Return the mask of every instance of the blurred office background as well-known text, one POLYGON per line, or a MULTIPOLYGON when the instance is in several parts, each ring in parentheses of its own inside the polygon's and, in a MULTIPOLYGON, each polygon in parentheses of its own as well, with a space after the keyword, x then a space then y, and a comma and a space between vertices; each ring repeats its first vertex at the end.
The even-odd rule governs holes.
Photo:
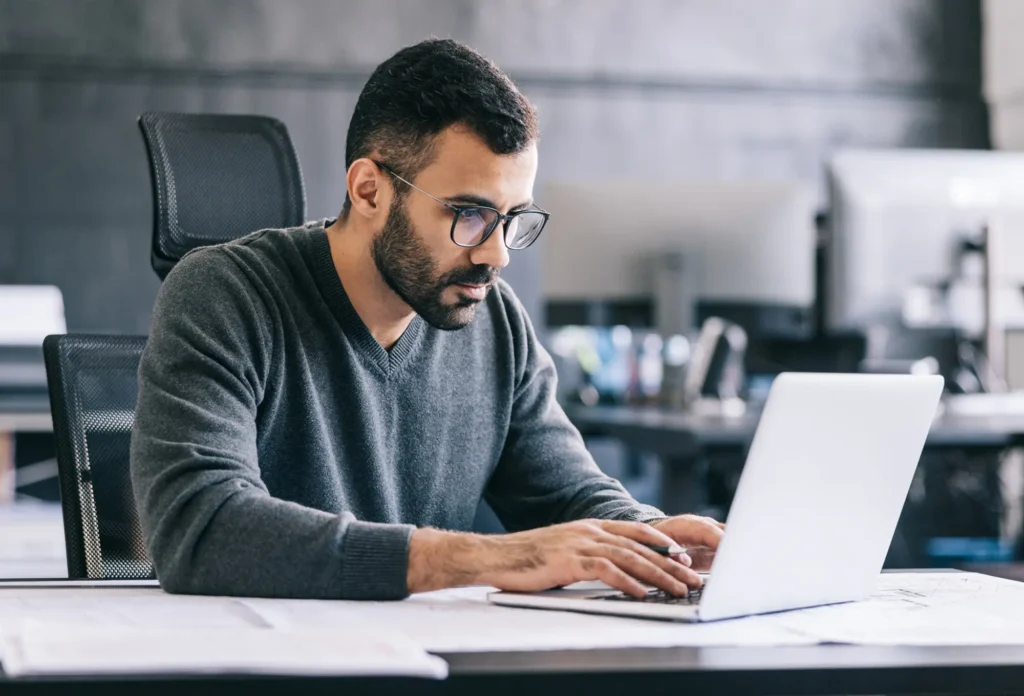
MULTIPOLYGON (((354 1, 194 0, 3 0, 0 32, 2 146, 0 283, 55 283, 64 291, 69 329, 146 332, 158 281, 147 265, 151 201, 145 154, 134 120, 146 110, 258 113, 276 116, 289 125, 302 165, 311 217, 335 215, 344 196, 344 134, 356 97, 373 67, 399 48, 431 35, 457 37, 482 51, 507 70, 541 111, 542 139, 538 190, 550 181, 801 178, 822 188, 825 156, 841 145, 984 148, 990 145, 988 111, 982 88, 982 20, 980 3, 960 0, 773 0, 769 2, 659 0, 638 5, 624 0, 571 1, 375 0, 354 1)), ((542 307, 541 271, 544 245, 518 257, 507 273, 538 318, 542 307)))
MULTIPOLYGON (((703 405, 741 400, 747 418, 779 370, 940 370, 966 395, 1024 387, 1024 347, 1013 314, 1024 300, 1017 268, 1005 263, 998 380, 991 380, 982 287, 985 228, 996 226, 1008 255, 1019 249, 1024 170, 1017 158, 990 160, 988 150, 1024 147, 1024 4, 1009 0, 484 0, 216 0, 0 0, 0 286, 51 285, 61 289, 67 331, 145 334, 159 283, 149 264, 153 208, 146 154, 135 120, 145 110, 274 115, 288 125, 301 162, 309 219, 336 215, 344 196, 344 143, 348 117, 372 67, 401 47, 432 35, 461 39, 495 60, 539 107, 542 133, 536 199, 554 215, 545 237, 505 271, 558 360, 567 407, 693 409, 686 381, 704 329, 721 328, 697 391, 703 405), (983 159, 904 159, 892 153, 837 155, 863 149, 973 150, 983 159), (881 278, 871 259, 914 272, 874 293, 870 284, 881 278), (973 215, 962 215, 948 193, 953 180, 958 192, 973 215)), ((905 564, 941 561, 940 546, 960 560, 1020 558, 1019 460, 1003 445, 955 447, 929 453, 935 473, 917 493, 922 514, 906 521, 905 564)), ((647 500, 664 502, 668 457, 579 420, 598 461, 647 500)), ((724 514, 744 447, 738 445, 702 452, 698 462, 701 510, 724 514)), ((15 454, 21 468, 47 455, 48 435, 18 435, 15 454)), ((1005 395, 969 405, 981 419, 1006 418, 1016 408, 1005 395)), ((28 492, 47 496, 44 482, 28 492)))

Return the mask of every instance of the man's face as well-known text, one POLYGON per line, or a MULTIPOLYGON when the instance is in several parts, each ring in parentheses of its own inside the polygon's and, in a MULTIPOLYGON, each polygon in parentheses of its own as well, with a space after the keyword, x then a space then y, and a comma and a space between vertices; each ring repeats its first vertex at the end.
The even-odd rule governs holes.
MULTIPOLYGON (((450 330, 463 328, 473 320, 476 306, 484 299, 509 259, 501 224, 481 246, 470 248, 459 247, 450 238, 454 210, 396 180, 391 180, 396 194, 383 227, 373 242, 372 253, 378 270, 391 289, 422 318, 437 329, 450 330)), ((515 155, 497 155, 476 135, 464 128, 452 127, 441 133, 435 142, 434 161, 410 181, 416 186, 444 201, 455 204, 481 204, 493 207, 504 213, 532 202, 532 191, 537 168, 536 145, 515 155)))

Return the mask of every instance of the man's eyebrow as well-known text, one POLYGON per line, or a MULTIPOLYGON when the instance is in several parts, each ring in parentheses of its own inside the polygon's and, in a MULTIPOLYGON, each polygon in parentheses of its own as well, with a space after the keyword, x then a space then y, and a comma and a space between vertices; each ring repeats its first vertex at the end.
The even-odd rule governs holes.
MULTIPOLYGON (((447 202, 455 204, 464 203, 489 207, 499 209, 497 205, 491 200, 481 196, 463 193, 450 196, 444 199, 447 202)), ((532 200, 516 205, 510 208, 510 212, 522 210, 533 205, 533 201, 532 200)))

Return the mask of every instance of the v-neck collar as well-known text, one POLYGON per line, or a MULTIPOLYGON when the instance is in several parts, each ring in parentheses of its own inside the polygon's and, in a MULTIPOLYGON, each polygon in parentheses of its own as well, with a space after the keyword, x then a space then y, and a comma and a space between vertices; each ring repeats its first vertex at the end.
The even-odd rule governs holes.
POLYGON ((367 327, 352 304, 346 292, 335 268, 325 227, 334 221, 324 220, 311 224, 314 277, 329 307, 343 329, 352 339, 364 355, 388 377, 396 373, 412 351, 422 330, 423 320, 416 314, 409 325, 390 351, 384 349, 367 327))

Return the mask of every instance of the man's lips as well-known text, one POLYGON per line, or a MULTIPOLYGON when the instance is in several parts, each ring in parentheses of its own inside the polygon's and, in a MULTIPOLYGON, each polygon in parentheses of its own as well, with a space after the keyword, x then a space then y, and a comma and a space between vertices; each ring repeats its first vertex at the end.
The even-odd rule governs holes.
POLYGON ((471 284, 457 283, 456 286, 460 291, 474 299, 478 299, 481 300, 485 298, 490 284, 471 284))

